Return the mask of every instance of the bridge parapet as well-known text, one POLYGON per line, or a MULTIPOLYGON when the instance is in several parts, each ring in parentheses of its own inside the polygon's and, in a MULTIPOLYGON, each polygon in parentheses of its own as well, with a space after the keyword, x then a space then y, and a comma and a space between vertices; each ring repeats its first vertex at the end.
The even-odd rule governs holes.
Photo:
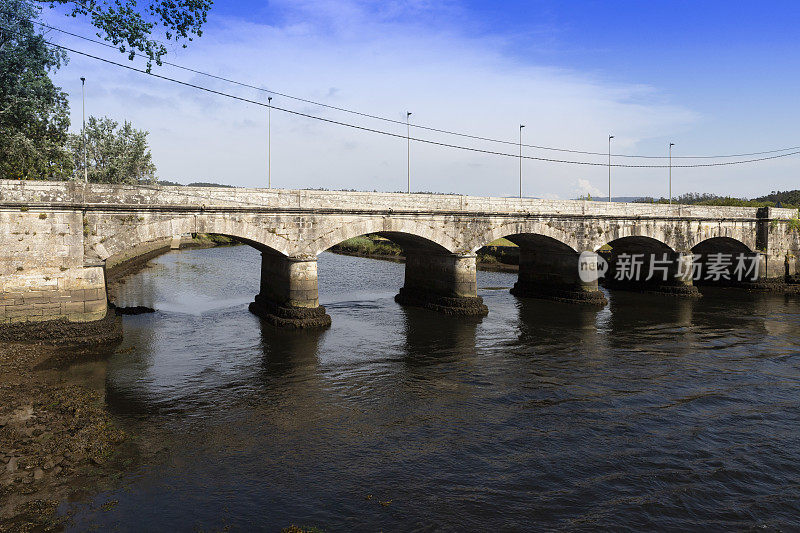
MULTIPOLYGON (((751 220, 757 217, 758 208, 744 207, 633 203, 494 197, 479 197, 459 195, 420 194, 247 188, 85 184, 78 182, 60 182, 0 180, 0 203, 51 204, 79 204, 119 206, 138 206, 156 208, 180 206, 214 208, 236 207, 254 209, 364 211, 382 212, 459 213, 523 214, 532 215, 564 215, 610 217, 737 219, 751 220)), ((770 208, 770 218, 789 219, 797 216, 797 209, 770 208)))

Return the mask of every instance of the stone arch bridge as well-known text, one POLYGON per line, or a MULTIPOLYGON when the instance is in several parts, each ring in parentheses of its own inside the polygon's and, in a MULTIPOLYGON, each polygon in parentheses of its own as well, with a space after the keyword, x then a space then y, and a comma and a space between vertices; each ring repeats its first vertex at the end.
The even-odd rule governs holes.
POLYGON ((261 289, 250 309, 278 326, 326 326, 331 320, 317 301, 317 255, 346 239, 369 233, 380 233, 403 247, 406 256, 405 281, 396 300, 452 314, 482 314, 487 311, 476 291, 476 250, 503 236, 520 246, 520 271, 514 294, 595 303, 606 301, 596 281, 581 281, 578 268, 595 269, 598 249, 610 243, 614 254, 637 251, 659 253, 671 264, 669 281, 647 289, 686 294, 694 293, 691 276, 682 276, 677 266, 705 253, 730 252, 749 254, 759 263, 759 279, 780 283, 797 274, 794 258, 798 249, 796 210, 523 199, 443 195, 293 190, 110 185, 69 182, 25 182, 0 180, 0 323, 59 319, 90 321, 104 317, 107 309, 104 268, 106 262, 150 243, 189 233, 217 233, 233 237, 262 251, 261 289))

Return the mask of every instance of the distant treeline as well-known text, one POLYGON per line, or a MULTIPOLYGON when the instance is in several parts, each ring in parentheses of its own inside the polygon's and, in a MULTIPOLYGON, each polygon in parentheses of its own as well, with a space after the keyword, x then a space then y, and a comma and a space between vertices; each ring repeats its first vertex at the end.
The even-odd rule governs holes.
MULTIPOLYGON (((773 191, 768 195, 763 196, 751 199, 722 196, 706 193, 688 193, 673 198, 673 203, 691 205, 729 206, 746 207, 775 207, 798 208, 800 205, 800 190, 793 190, 791 191, 773 191)), ((667 203, 670 201, 664 197, 657 199, 650 197, 645 197, 634 201, 641 203, 667 203)))
POLYGON ((172 186, 177 186, 200 187, 215 187, 232 188, 236 188, 231 185, 207 182, 193 182, 186 185, 180 183, 163 180, 159 180, 157 185, 172 186))

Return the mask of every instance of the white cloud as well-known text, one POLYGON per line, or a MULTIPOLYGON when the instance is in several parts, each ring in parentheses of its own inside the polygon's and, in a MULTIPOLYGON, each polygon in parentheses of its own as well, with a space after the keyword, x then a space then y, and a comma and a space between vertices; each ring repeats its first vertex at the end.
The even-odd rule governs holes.
MULTIPOLYGON (((601 190, 595 186, 588 180, 579 178, 577 181, 577 187, 575 190, 578 196, 582 196, 591 195, 597 197, 603 194, 601 190)), ((608 196, 607 192, 605 196, 608 196)))
MULTIPOLYGON (((459 20, 457 7, 423 2, 381 4, 361 1, 304 0, 300 2, 281 0, 269 4, 283 13, 280 26, 215 17, 213 9, 204 35, 185 50, 172 50, 170 61, 238 80, 333 105, 404 120, 406 110, 414 111, 411 122, 515 141, 520 123, 525 123, 524 143, 576 147, 605 153, 609 131, 615 135, 614 151, 635 151, 643 142, 695 126, 701 115, 685 106, 672 104, 657 88, 639 83, 612 83, 594 74, 528 64, 505 55, 504 35, 476 38, 440 20, 459 20), (410 11, 426 14, 415 24, 400 22, 396 14, 410 11)), ((182 181, 216 181, 245 186, 261 186, 266 180, 266 109, 234 101, 75 56, 58 74, 57 81, 71 93, 73 124, 80 124, 80 75, 87 75, 87 113, 129 120, 148 131, 161 178, 182 181)), ((272 111, 272 179, 275 186, 403 190, 406 178, 406 140, 358 131, 272 111)), ((411 143, 412 189, 498 196, 517 194, 519 161, 516 157, 502 157, 411 143)), ((587 167, 526 160, 522 163, 524 195, 574 197, 576 180, 579 194, 604 194, 591 183, 603 183, 607 176, 606 166, 587 167)), ((614 195, 661 195, 666 185, 665 170, 613 169, 614 195)), ((384 123, 303 104, 275 95, 272 104, 405 135, 405 126, 384 123)), ((264 102, 263 93, 165 67, 156 72, 264 102)), ((516 145, 491 144, 412 129, 412 135, 439 141, 516 154, 516 145)), ((607 156, 586 156, 525 148, 525 155, 562 159, 585 159, 603 164, 607 156)), ((675 191, 711 190, 677 169, 674 173, 675 191)), ((94 33, 85 24, 52 15, 52 22, 86 35, 94 33)), ((125 56, 93 47, 91 51, 125 64, 125 56)), ((724 183, 723 174, 708 172, 708 184, 724 183)), ((75 47, 88 50, 91 45, 76 40, 75 47)))

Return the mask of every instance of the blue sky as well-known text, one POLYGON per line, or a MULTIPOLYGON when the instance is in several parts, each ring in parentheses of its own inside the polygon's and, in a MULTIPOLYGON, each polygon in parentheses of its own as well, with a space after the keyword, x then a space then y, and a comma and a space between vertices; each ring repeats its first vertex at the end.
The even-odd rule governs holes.
MULTIPOLYGON (((749 152, 800 145, 797 97, 800 76, 797 32, 800 4, 792 2, 569 2, 539 1, 517 2, 445 1, 375 2, 367 0, 279 0, 267 2, 216 2, 204 35, 187 49, 172 49, 169 61, 330 104, 402 119, 407 108, 420 124, 513 140, 522 122, 527 143, 604 152, 608 133, 615 134, 614 151, 635 154, 666 154, 668 142, 676 142, 675 155, 749 152)), ((71 95, 74 125, 79 127, 81 74, 88 77, 87 113, 125 119, 148 131, 161 178, 179 181, 210 180, 246 186, 261 186, 266 173, 265 110, 150 79, 76 56, 55 78, 71 95)), ((275 186, 402 190, 405 183, 405 142, 334 127, 273 112, 273 182, 275 186)), ((412 189, 500 196, 516 194, 519 161, 414 144, 412 148, 412 189)), ((761 163, 709 169, 673 169, 675 194, 692 191, 749 196, 798 187, 799 157, 761 163)), ((582 193, 605 194, 608 169, 525 161, 523 171, 524 193, 531 196, 570 198, 582 193)), ((666 169, 613 169, 613 195, 665 195, 666 169)), ((274 104, 404 134, 404 128, 352 117, 275 97, 274 104)), ((157 72, 250 98, 265 99, 266 95, 163 67, 157 72)), ((52 40, 125 63, 125 57, 94 45, 51 33, 52 40)), ((86 35, 95 33, 88 24, 45 9, 49 23, 86 35)), ((514 152, 514 147, 473 142, 429 133, 411 132, 434 140, 514 152)), ((554 153, 525 149, 528 155, 550 155, 554 153)), ((573 156, 600 163, 605 158, 573 156)))

